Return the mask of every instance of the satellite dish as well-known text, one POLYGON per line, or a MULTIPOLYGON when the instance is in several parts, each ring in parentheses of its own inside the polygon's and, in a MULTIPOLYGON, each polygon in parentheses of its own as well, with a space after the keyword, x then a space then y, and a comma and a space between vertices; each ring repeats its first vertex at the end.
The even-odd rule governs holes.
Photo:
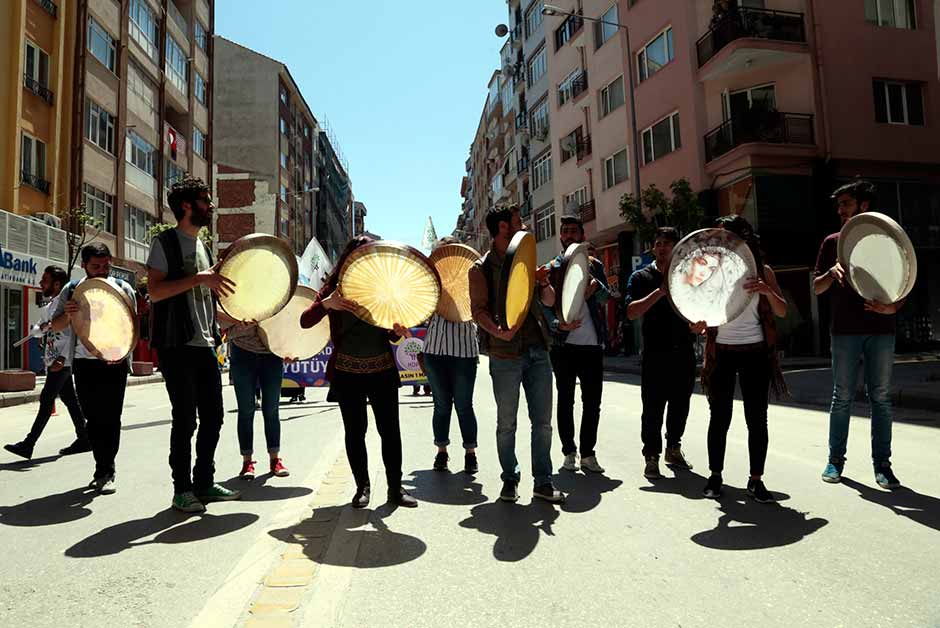
POLYGON ((567 152, 574 152, 577 146, 576 144, 576 140, 570 136, 561 139, 560 144, 562 149, 567 152))
POLYGON ((498 24, 495 29, 495 34, 499 37, 505 37, 509 32, 508 27, 504 24, 498 24))

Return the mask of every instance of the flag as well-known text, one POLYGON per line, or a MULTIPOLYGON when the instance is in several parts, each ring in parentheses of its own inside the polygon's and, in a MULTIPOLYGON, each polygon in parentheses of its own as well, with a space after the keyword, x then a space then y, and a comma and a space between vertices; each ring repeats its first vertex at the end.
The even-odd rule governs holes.
POLYGON ((427 250, 431 250, 438 239, 433 223, 432 218, 429 216, 425 227, 421 243, 421 248, 427 250))

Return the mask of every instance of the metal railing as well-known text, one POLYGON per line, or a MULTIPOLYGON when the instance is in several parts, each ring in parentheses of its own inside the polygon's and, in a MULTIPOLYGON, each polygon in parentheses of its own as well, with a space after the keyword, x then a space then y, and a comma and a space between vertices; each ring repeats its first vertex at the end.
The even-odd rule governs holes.
POLYGON ((530 163, 528 157, 523 157, 517 161, 517 171, 519 174, 523 174, 527 172, 530 163))
POLYGON ((589 222, 596 219, 596 204, 594 199, 591 199, 580 205, 579 211, 582 222, 589 222))
POLYGON ((579 162, 583 161, 586 157, 590 156, 592 152, 592 146, 591 135, 587 135, 578 143, 576 153, 577 161, 579 162))
POLYGON ((37 175, 32 174, 23 170, 21 173, 21 182, 46 194, 49 194, 50 182, 37 175))
POLYGON ((53 18, 57 18, 57 7, 55 3, 50 0, 35 0, 37 4, 49 13, 53 18))
POLYGON ((583 70, 579 76, 571 82, 571 99, 573 100, 588 89, 588 74, 586 70, 583 70))
POLYGON ((555 51, 559 50, 563 45, 575 37, 576 34, 580 32, 584 25, 584 18, 579 14, 575 15, 569 15, 562 24, 555 32, 555 51))
POLYGON ((803 13, 743 7, 728 13, 713 25, 708 32, 697 41, 697 51, 699 67, 703 66, 728 44, 738 39, 746 37, 793 42, 806 42, 806 31, 803 13))
POLYGON ((815 145, 814 126, 814 115, 770 111, 757 114, 751 113, 735 117, 726 121, 705 135, 706 163, 713 160, 744 144, 751 143, 797 144, 808 145, 815 145))
POLYGON ((40 82, 27 74, 24 74, 24 86, 36 95, 40 97, 49 104, 53 104, 53 100, 54 96, 51 90, 40 82))
POLYGON ((530 195, 520 206, 520 216, 524 218, 530 216, 532 213, 532 200, 530 195))

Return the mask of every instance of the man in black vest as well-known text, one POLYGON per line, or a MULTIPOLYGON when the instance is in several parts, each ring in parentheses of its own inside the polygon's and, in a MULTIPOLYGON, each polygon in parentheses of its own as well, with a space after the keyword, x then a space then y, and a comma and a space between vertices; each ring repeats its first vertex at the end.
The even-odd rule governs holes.
POLYGON ((174 485, 173 508, 185 512, 203 512, 207 502, 238 499, 241 494, 214 483, 214 455, 223 422, 222 385, 215 349, 221 342, 216 316, 215 296, 232 294, 234 282, 217 273, 209 252, 198 236, 199 230, 211 223, 213 206, 208 187, 199 179, 185 178, 173 186, 167 200, 179 224, 154 238, 148 258, 148 289, 153 306, 151 318, 151 345, 157 349, 160 366, 172 406, 172 420, 169 461, 174 485), (197 423, 197 410, 199 419, 195 463, 190 473, 192 439, 197 423))
POLYGON ((488 210, 485 221, 493 240, 491 249, 469 272, 471 307, 474 319, 481 329, 481 351, 488 354, 497 412, 497 449, 502 471, 503 486, 500 500, 514 502, 518 500, 519 467, 515 452, 515 438, 520 386, 524 389, 532 428, 531 438, 532 468, 535 484, 534 497, 561 504, 566 496, 553 486, 550 453, 552 434, 552 372, 548 351, 550 338, 540 303, 551 308, 556 294, 548 280, 548 268, 539 268, 536 274, 537 284, 530 309, 523 323, 511 329, 505 325, 498 297, 503 267, 512 237, 523 228, 518 208, 496 208, 488 210))

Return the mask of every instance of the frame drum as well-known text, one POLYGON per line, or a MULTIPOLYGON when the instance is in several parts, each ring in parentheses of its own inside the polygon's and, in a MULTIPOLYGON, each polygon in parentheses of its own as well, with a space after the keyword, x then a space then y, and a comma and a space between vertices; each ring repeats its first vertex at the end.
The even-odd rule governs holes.
POLYGON ((745 281, 758 276, 755 259, 748 245, 738 236, 730 231, 722 229, 703 229, 689 234, 674 247, 667 278, 670 299, 676 311, 690 323, 705 321, 709 327, 717 327, 735 319, 743 313, 757 294, 748 294, 743 287, 745 281))
POLYGON ((508 329, 520 326, 528 314, 534 294, 536 262, 536 238, 528 231, 519 231, 513 237, 509 245, 502 269, 499 304, 503 319, 500 323, 508 329))
POLYGON ((284 241, 272 236, 256 233, 239 238, 226 250, 219 272, 236 283, 233 295, 218 298, 220 305, 229 316, 240 321, 262 321, 276 314, 290 301, 298 282, 298 268, 295 255, 284 241))
POLYGON ((273 316, 259 323, 261 339, 272 353, 282 358, 303 360, 320 353, 326 346, 330 339, 329 317, 325 317, 311 329, 303 329, 300 324, 300 317, 313 303, 317 294, 313 289, 305 286, 298 286, 293 296, 286 306, 273 316))
POLYGON ((134 309, 127 296, 122 290, 102 278, 93 278, 82 281, 75 289, 71 298, 79 304, 79 312, 72 318, 72 326, 78 338, 90 353, 102 360, 110 362, 118 362, 130 354, 136 345, 138 337, 137 320, 134 309))
POLYGON ((467 322, 471 320, 472 316, 469 291, 469 272, 473 265, 480 259, 480 255, 473 248, 466 245, 454 243, 441 246, 433 251, 429 259, 438 273, 441 281, 441 295, 436 309, 437 313, 447 320, 454 322, 467 322))
POLYGON ((905 298, 913 288, 917 273, 917 260, 913 245, 903 228, 889 216, 875 212, 865 212, 849 219, 841 230, 838 242, 838 259, 844 270, 847 281, 862 298, 886 304, 893 304, 905 298))
POLYGON ((560 295, 560 312, 564 323, 569 324, 580 318, 585 301, 585 291, 591 279, 588 247, 586 243, 573 243, 565 250, 563 265, 563 277, 560 295))
POLYGON ((441 282, 437 272, 426 256, 412 247, 399 243, 387 241, 376 241, 357 247, 347 258, 340 270, 338 290, 342 296, 355 302, 358 306, 354 313, 361 319, 374 326, 390 329, 397 323, 409 328, 424 324, 436 310, 441 293, 441 282))

